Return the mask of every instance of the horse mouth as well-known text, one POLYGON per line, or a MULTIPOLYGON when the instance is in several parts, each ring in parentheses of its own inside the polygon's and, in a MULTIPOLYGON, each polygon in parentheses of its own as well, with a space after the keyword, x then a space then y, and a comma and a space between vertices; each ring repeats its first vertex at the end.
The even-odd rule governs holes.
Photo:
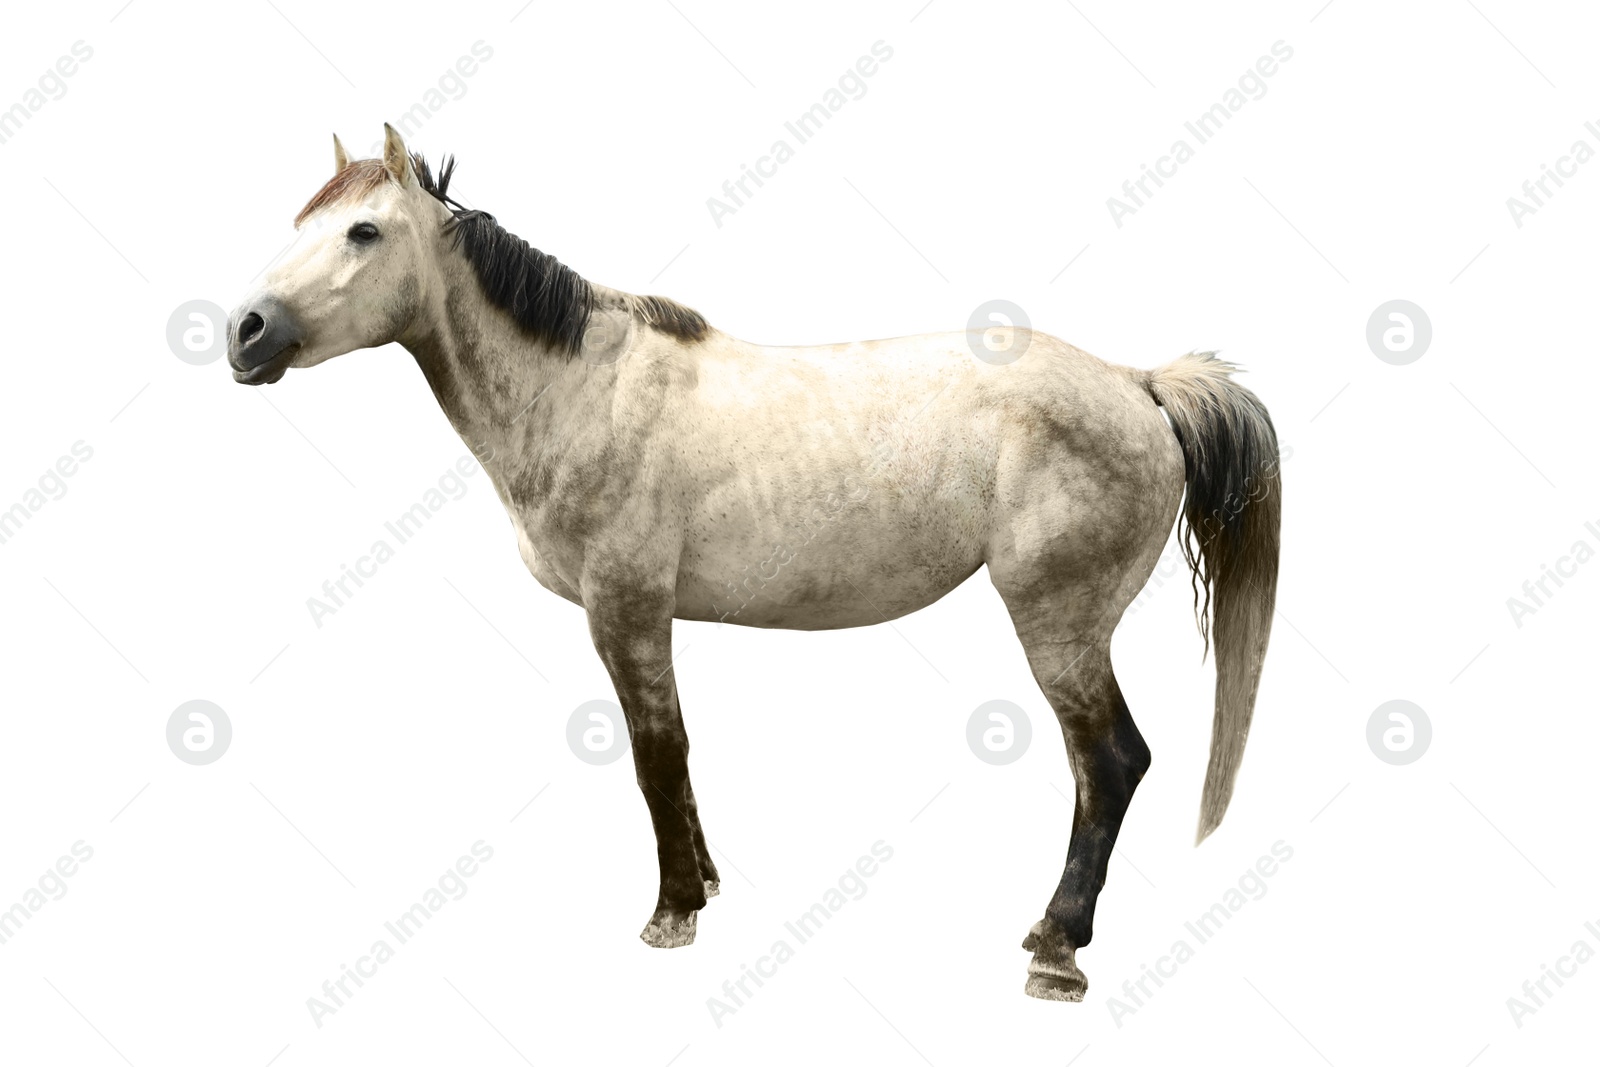
POLYGON ((236 383, 255 386, 272 384, 282 379, 300 348, 300 343, 292 343, 264 362, 253 367, 242 369, 233 366, 233 376, 236 383))

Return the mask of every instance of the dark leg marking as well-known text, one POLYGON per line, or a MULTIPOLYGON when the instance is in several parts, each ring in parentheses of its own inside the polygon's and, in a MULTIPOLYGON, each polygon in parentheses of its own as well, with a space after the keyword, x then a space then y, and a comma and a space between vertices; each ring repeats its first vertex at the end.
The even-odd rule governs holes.
POLYGON ((648 806, 657 841, 660 883, 655 911, 640 937, 653 947, 677 947, 694 942, 697 911, 706 905, 708 883, 715 880, 715 868, 703 857, 704 837, 700 829, 687 770, 688 743, 671 669, 671 607, 636 597, 628 602, 589 608, 591 631, 598 651, 611 676, 628 725, 637 779, 648 806))
POLYGON ((1091 942, 1096 901, 1104 884, 1111 853, 1134 791, 1151 763, 1150 752, 1135 725, 1107 662, 1095 680, 1084 678, 1069 691, 1050 694, 1062 728, 1076 785, 1076 795, 1069 851, 1062 877, 1041 921, 1031 929, 1022 946, 1034 953, 1025 990, 1031 996, 1055 1000, 1082 1000, 1088 982, 1075 963, 1075 951, 1091 942))

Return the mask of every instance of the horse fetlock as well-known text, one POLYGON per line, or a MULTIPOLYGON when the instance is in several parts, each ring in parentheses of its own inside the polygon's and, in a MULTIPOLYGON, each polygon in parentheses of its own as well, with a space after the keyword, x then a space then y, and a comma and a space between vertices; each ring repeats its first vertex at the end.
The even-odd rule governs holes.
POLYGON ((1092 938, 1092 927, 1084 921, 1081 904, 1078 909, 1061 912, 1055 907, 1056 901, 1052 900, 1052 906, 1047 908, 1045 917, 1033 924, 1023 941, 1022 947, 1029 952, 1040 950, 1041 945, 1054 947, 1048 950, 1054 952, 1065 951, 1069 954, 1088 944, 1092 938))
POLYGON ((663 876, 656 906, 657 913, 669 912, 683 914, 697 911, 705 907, 710 896, 714 895, 713 890, 721 884, 714 879, 705 879, 695 870, 663 876))
POLYGON ((703 838, 703 833, 698 830, 697 814, 695 818, 696 832, 696 853, 698 876, 707 888, 706 893, 708 897, 716 895, 716 891, 720 884, 720 875, 715 865, 708 854, 703 838))

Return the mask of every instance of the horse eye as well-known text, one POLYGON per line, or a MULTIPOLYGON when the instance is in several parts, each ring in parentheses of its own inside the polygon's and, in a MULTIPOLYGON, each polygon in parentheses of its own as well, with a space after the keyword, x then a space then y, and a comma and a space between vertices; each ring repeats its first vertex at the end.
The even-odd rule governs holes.
POLYGON ((352 226, 347 234, 348 238, 356 243, 367 244, 379 238, 379 230, 372 223, 362 222, 352 226))

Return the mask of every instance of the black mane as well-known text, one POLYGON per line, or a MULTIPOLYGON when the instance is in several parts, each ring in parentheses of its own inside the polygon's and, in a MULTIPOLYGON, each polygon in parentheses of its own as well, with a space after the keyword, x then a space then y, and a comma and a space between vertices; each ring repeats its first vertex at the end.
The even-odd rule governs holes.
MULTIPOLYGON (((443 160, 437 180, 420 154, 411 157, 420 186, 450 209, 453 217, 446 226, 455 247, 467 257, 489 301, 509 313, 524 331, 571 357, 579 352, 595 301, 594 287, 576 272, 504 228, 489 213, 466 208, 447 194, 455 163, 453 156, 443 160)), ((709 329, 706 321, 696 312, 663 297, 633 297, 629 303, 649 325, 686 343, 702 339, 709 329)))

